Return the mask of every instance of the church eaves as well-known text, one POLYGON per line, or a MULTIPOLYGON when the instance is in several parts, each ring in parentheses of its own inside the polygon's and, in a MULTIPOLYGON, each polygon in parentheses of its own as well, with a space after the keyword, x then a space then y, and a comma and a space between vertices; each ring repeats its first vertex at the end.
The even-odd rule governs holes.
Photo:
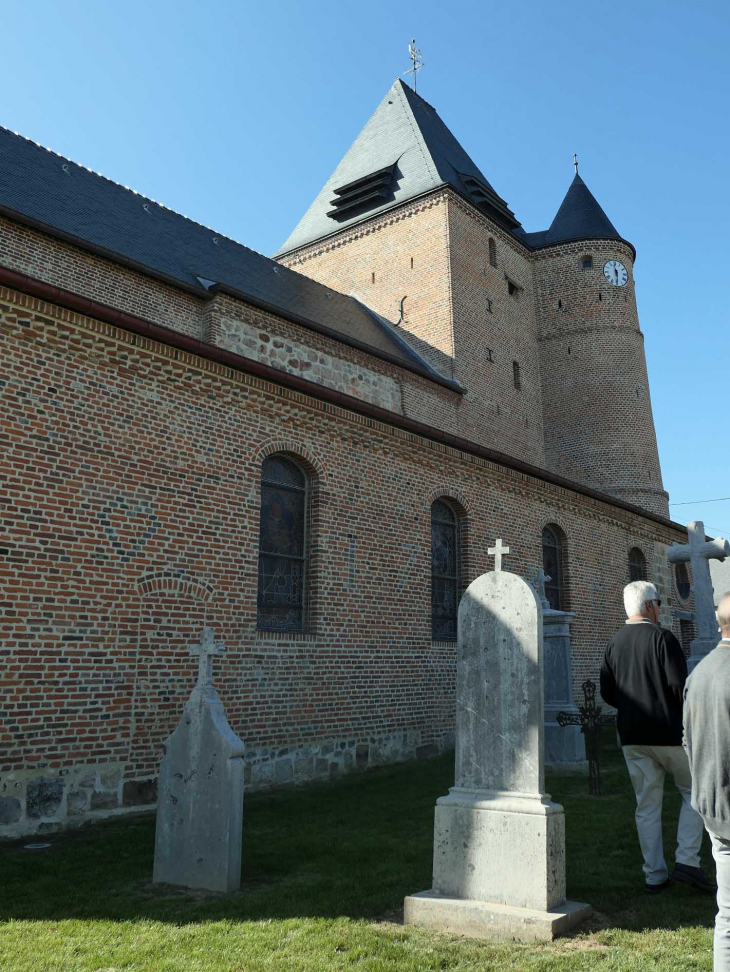
POLYGON ((460 391, 458 384, 436 373, 389 323, 374 315, 362 303, 281 265, 267 257, 0 126, 0 214, 201 296, 211 296, 222 290, 263 309, 460 391))
POLYGON ((282 255, 329 236, 442 186, 450 186, 506 229, 513 231, 521 225, 505 202, 496 192, 433 108, 401 80, 397 79, 296 227, 276 255, 282 255))

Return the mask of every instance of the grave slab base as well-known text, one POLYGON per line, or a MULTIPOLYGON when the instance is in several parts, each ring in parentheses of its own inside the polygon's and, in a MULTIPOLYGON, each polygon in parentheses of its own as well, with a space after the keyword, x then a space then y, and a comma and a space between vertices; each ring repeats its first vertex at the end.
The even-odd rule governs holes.
POLYGON ((550 941, 564 934, 588 917, 592 910, 590 905, 567 900, 555 910, 541 911, 519 908, 482 901, 459 899, 445 896, 436 891, 430 890, 406 897, 404 905, 404 924, 473 938, 527 942, 550 941))

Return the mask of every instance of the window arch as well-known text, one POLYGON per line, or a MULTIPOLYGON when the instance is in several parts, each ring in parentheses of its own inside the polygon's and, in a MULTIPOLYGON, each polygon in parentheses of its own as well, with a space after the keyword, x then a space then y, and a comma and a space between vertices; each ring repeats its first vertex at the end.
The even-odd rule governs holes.
POLYGON ((546 596, 552 609, 562 611, 567 610, 567 596, 565 580, 565 563, 566 557, 564 532, 556 525, 552 524, 544 527, 542 533, 543 571, 551 578, 546 583, 545 588, 546 596))
POLYGON ((258 576, 257 627, 263 630, 301 632, 305 630, 308 574, 308 548, 307 537, 309 494, 309 479, 299 464, 286 456, 275 454, 265 459, 262 464, 258 576))
POLYGON ((490 237, 488 241, 489 262, 491 266, 496 268, 498 266, 497 261, 496 243, 494 239, 490 237))
POLYGON ((452 505, 443 499, 438 499, 431 505, 431 600, 432 636, 433 640, 457 640, 457 617, 461 583, 461 557, 458 516, 452 505))
POLYGON ((637 547, 633 547, 629 552, 628 558, 629 574, 630 581, 647 580, 647 563, 643 551, 637 547))

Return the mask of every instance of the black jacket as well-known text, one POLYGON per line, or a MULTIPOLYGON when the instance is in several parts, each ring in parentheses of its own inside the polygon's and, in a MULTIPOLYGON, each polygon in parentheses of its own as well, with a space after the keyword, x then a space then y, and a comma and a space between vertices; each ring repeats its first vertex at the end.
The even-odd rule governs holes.
POLYGON ((625 624, 613 637, 607 647, 600 675, 601 695, 605 702, 618 710, 617 725, 622 745, 682 746, 682 701, 687 672, 686 661, 680 644, 672 633, 648 621, 625 624))

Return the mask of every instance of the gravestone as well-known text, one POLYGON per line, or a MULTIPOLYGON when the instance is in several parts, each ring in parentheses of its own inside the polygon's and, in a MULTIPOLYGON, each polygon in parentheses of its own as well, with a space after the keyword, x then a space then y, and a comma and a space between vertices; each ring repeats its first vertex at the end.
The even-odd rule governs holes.
POLYGON ((559 725, 557 718, 559 712, 568 713, 578 716, 578 710, 574 702, 572 678, 572 661, 570 625, 574 615, 569 612, 559 611, 551 608, 544 587, 550 579, 541 568, 532 572, 527 579, 540 601, 543 615, 543 659, 545 714, 545 762, 552 767, 570 769, 583 769, 587 767, 585 740, 579 725, 559 725))
POLYGON ((198 679, 177 727, 164 744, 159 779, 153 881, 228 893, 240 887, 242 838, 244 746, 228 724, 221 701, 212 684, 212 656, 224 652, 223 645, 215 643, 213 630, 205 626, 200 644, 190 650, 199 656, 198 679))
POLYGON ((563 809, 544 790, 544 714, 542 656, 542 608, 531 586, 514 574, 501 570, 501 557, 510 551, 500 541, 488 552, 496 554, 496 570, 476 579, 463 595, 458 613, 456 779, 448 795, 437 800, 434 834, 433 889, 405 898, 404 922, 466 936, 531 941, 552 939, 588 916, 589 906, 565 900, 565 845, 563 809))
POLYGON ((688 661, 688 667, 690 671, 711 651, 716 647, 719 639, 709 561, 714 560, 723 561, 730 556, 730 545, 726 539, 719 537, 706 542, 704 525, 703 521, 693 521, 688 524, 688 541, 686 545, 674 544, 667 550, 667 556, 670 563, 674 564, 690 562, 692 576, 692 589, 694 596, 694 608, 697 636, 690 644, 690 657, 688 661))

